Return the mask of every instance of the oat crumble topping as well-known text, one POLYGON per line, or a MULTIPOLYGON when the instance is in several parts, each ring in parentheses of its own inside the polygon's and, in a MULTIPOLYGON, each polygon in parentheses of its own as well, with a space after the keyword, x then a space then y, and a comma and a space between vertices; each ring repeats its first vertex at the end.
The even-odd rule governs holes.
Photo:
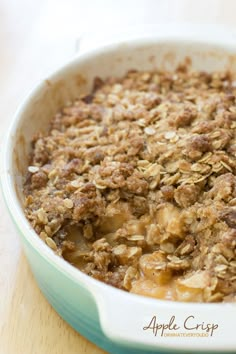
POLYGON ((33 151, 25 185, 25 213, 37 233, 58 254, 88 275, 119 288, 135 293, 168 300, 206 302, 236 301, 236 97, 236 87, 232 72, 196 72, 181 64, 174 72, 160 71, 145 72, 129 71, 123 78, 94 79, 94 90, 89 95, 80 97, 53 117, 48 135, 38 134, 33 141, 33 151))

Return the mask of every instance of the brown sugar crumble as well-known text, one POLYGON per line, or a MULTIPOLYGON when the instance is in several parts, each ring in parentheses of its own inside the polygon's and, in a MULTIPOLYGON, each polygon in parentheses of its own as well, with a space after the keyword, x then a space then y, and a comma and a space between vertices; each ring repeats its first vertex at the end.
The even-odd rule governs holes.
POLYGON ((25 213, 37 233, 56 253, 87 274, 108 284, 130 292, 162 299, 178 301, 209 302, 236 301, 236 83, 231 72, 199 72, 180 65, 174 72, 162 71, 130 71, 122 78, 95 79, 93 92, 80 98, 65 107, 52 119, 49 133, 45 135, 38 134, 33 141, 33 153, 25 184, 25 213))

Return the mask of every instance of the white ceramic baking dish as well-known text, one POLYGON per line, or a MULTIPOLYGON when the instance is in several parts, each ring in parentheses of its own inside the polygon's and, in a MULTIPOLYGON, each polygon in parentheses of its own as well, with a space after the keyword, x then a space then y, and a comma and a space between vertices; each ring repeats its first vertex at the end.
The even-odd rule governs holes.
POLYGON ((111 353, 134 353, 195 352, 236 352, 236 338, 235 334, 236 318, 236 304, 210 304, 182 303, 163 301, 126 293, 88 277, 57 256, 41 240, 31 227, 24 214, 22 203, 22 185, 28 162, 27 158, 31 148, 31 140, 34 134, 39 131, 47 132, 49 120, 66 102, 90 90, 95 76, 106 77, 110 75, 120 76, 130 69, 173 68, 187 57, 191 58, 194 69, 205 70, 228 69, 236 71, 236 40, 234 34, 217 31, 209 32, 184 27, 184 29, 154 33, 149 35, 89 51, 79 56, 51 75, 37 86, 17 111, 10 128, 3 150, 3 170, 1 178, 4 196, 9 210, 18 230, 28 260, 41 290, 59 314, 78 331, 95 343, 111 353))

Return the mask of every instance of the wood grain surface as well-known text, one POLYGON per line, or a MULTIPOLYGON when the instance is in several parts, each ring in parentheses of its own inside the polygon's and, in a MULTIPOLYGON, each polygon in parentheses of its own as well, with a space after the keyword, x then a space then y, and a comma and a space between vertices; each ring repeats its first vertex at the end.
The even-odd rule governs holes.
MULTIPOLYGON (((0 0, 0 90, 1 94, 0 115, 0 143, 17 107, 27 93, 34 85, 75 53, 77 40, 82 34, 87 32, 91 34, 103 27, 119 29, 121 25, 145 24, 182 22, 219 24, 230 27, 236 26, 236 0, 118 0, 42 0, 38 1, 28 0, 0 0)), ((9 217, 1 195, 0 200, 0 348, 0 354, 81 354, 85 353, 100 354, 105 353, 77 333, 61 319, 47 302, 37 287, 21 249, 17 234, 9 217)))

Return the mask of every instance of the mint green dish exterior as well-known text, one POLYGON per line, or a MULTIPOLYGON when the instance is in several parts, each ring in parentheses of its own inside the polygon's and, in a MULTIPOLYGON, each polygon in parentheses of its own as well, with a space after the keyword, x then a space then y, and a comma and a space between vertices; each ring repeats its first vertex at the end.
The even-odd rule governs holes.
POLYGON ((72 281, 65 275, 61 273, 55 268, 50 266, 42 257, 39 253, 28 244, 23 241, 24 251, 38 285, 40 289, 50 303, 63 319, 67 322, 77 331, 92 342, 110 353, 119 354, 131 354, 160 353, 158 354, 171 353, 168 351, 162 351, 132 348, 128 349, 127 345, 120 345, 110 340, 105 336, 100 325, 98 309, 94 300, 89 291, 81 285, 72 281))
POLYGON ((38 236, 28 222, 24 214, 22 188, 28 163, 28 157, 31 147, 30 143, 33 135, 39 131, 47 131, 50 119, 68 100, 74 100, 80 93, 87 94, 91 88, 94 76, 106 77, 112 74, 116 76, 122 75, 129 69, 149 70, 157 67, 171 69, 188 56, 192 61, 192 66, 199 70, 214 70, 227 68, 236 72, 236 35, 217 31, 209 32, 189 26, 188 30, 179 28, 171 32, 166 29, 142 38, 135 39, 90 51, 76 58, 38 85, 26 99, 17 112, 14 118, 4 145, 2 156, 3 160, 1 178, 3 193, 10 213, 19 233, 27 259, 37 282, 42 292, 54 308, 74 329, 99 346, 112 354, 179 353, 236 353, 236 304, 204 304, 163 301, 127 293, 109 286, 87 276, 56 255, 38 236), (214 335, 207 338, 185 337, 154 336, 152 332, 143 330, 155 314, 161 323, 165 323, 174 315, 179 323, 183 323, 184 319, 192 314, 197 321, 217 323, 219 328, 214 335))

